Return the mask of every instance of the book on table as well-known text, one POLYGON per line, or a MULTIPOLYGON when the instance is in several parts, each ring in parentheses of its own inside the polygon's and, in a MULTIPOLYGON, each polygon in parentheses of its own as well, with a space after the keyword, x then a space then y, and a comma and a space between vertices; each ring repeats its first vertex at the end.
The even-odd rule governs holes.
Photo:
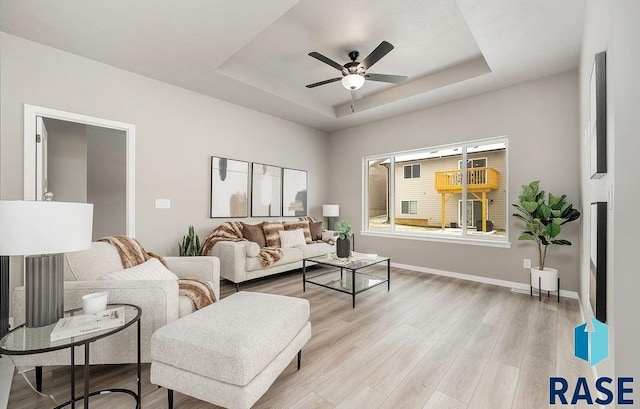
POLYGON ((125 312, 124 307, 108 309, 92 314, 85 314, 66 317, 60 319, 50 334, 50 341, 56 341, 77 336, 80 336, 121 326, 125 324, 125 312))

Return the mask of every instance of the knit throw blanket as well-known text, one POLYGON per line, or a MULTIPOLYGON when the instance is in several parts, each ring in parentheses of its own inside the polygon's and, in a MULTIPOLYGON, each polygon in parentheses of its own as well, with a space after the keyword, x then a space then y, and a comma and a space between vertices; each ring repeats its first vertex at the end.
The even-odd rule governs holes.
MULTIPOLYGON (((118 251, 122 264, 125 269, 130 268, 143 263, 153 257, 157 259, 166 267, 166 263, 162 257, 146 251, 136 239, 125 236, 104 237, 98 240, 100 242, 106 242, 114 246, 118 251)), ((178 279, 179 290, 179 294, 189 297, 193 302, 196 309, 200 309, 216 302, 216 297, 213 288, 209 282, 192 279, 178 279)))
MULTIPOLYGON (((226 222, 213 230, 205 240, 202 249, 202 254, 207 255, 209 254, 214 245, 221 241, 231 241, 235 242, 242 241, 248 241, 243 237, 242 226, 241 222, 226 222)), ((263 267, 267 267, 280 260, 283 254, 280 248, 265 247, 260 249, 258 256, 259 261, 263 267)))

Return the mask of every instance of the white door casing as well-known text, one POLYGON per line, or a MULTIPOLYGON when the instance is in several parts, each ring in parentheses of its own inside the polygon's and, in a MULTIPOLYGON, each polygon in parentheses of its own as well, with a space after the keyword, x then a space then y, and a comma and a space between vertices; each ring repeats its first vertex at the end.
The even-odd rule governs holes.
POLYGON ((42 117, 37 115, 36 120, 36 133, 35 137, 36 157, 36 187, 35 200, 44 200, 44 193, 48 191, 48 133, 42 117))

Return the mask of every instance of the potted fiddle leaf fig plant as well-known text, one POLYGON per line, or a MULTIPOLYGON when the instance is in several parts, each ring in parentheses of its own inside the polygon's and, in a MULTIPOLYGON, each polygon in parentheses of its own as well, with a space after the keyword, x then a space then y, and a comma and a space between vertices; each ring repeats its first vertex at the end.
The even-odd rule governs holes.
POLYGON ((353 234, 351 223, 347 219, 339 222, 334 232, 334 236, 339 236, 336 242, 336 253, 337 257, 342 258, 348 258, 350 254, 351 243, 350 242, 350 238, 353 234))
POLYGON ((531 268, 531 281, 532 287, 547 291, 559 291, 558 284, 558 269, 547 267, 546 262, 548 247, 554 245, 571 245, 570 241, 559 237, 562 231, 562 225, 577 220, 582 214, 567 201, 566 195, 556 196, 551 193, 545 194, 545 190, 540 190, 538 180, 522 186, 522 191, 519 197, 519 203, 513 205, 517 212, 512 215, 525 223, 526 228, 517 239, 520 240, 534 241, 537 246, 538 265, 531 268))

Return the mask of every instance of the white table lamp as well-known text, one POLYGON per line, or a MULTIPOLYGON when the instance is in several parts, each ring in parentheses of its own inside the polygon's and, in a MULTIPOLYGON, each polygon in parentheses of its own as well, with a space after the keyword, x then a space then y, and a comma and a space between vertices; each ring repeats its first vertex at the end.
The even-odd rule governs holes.
MULTIPOLYGON (((87 249, 91 247, 93 210, 93 204, 44 201, 0 201, 0 256, 25 256, 26 327, 42 327, 56 322, 64 315, 64 272, 63 263, 64 257, 62 253, 87 249)), ((8 300, 8 287, 1 297, 8 300)))
POLYGON ((329 230, 333 230, 333 219, 337 217, 339 217, 339 205, 333 204, 325 204, 324 206, 323 204, 323 209, 322 213, 323 217, 327 217, 328 221, 328 228, 329 230))

